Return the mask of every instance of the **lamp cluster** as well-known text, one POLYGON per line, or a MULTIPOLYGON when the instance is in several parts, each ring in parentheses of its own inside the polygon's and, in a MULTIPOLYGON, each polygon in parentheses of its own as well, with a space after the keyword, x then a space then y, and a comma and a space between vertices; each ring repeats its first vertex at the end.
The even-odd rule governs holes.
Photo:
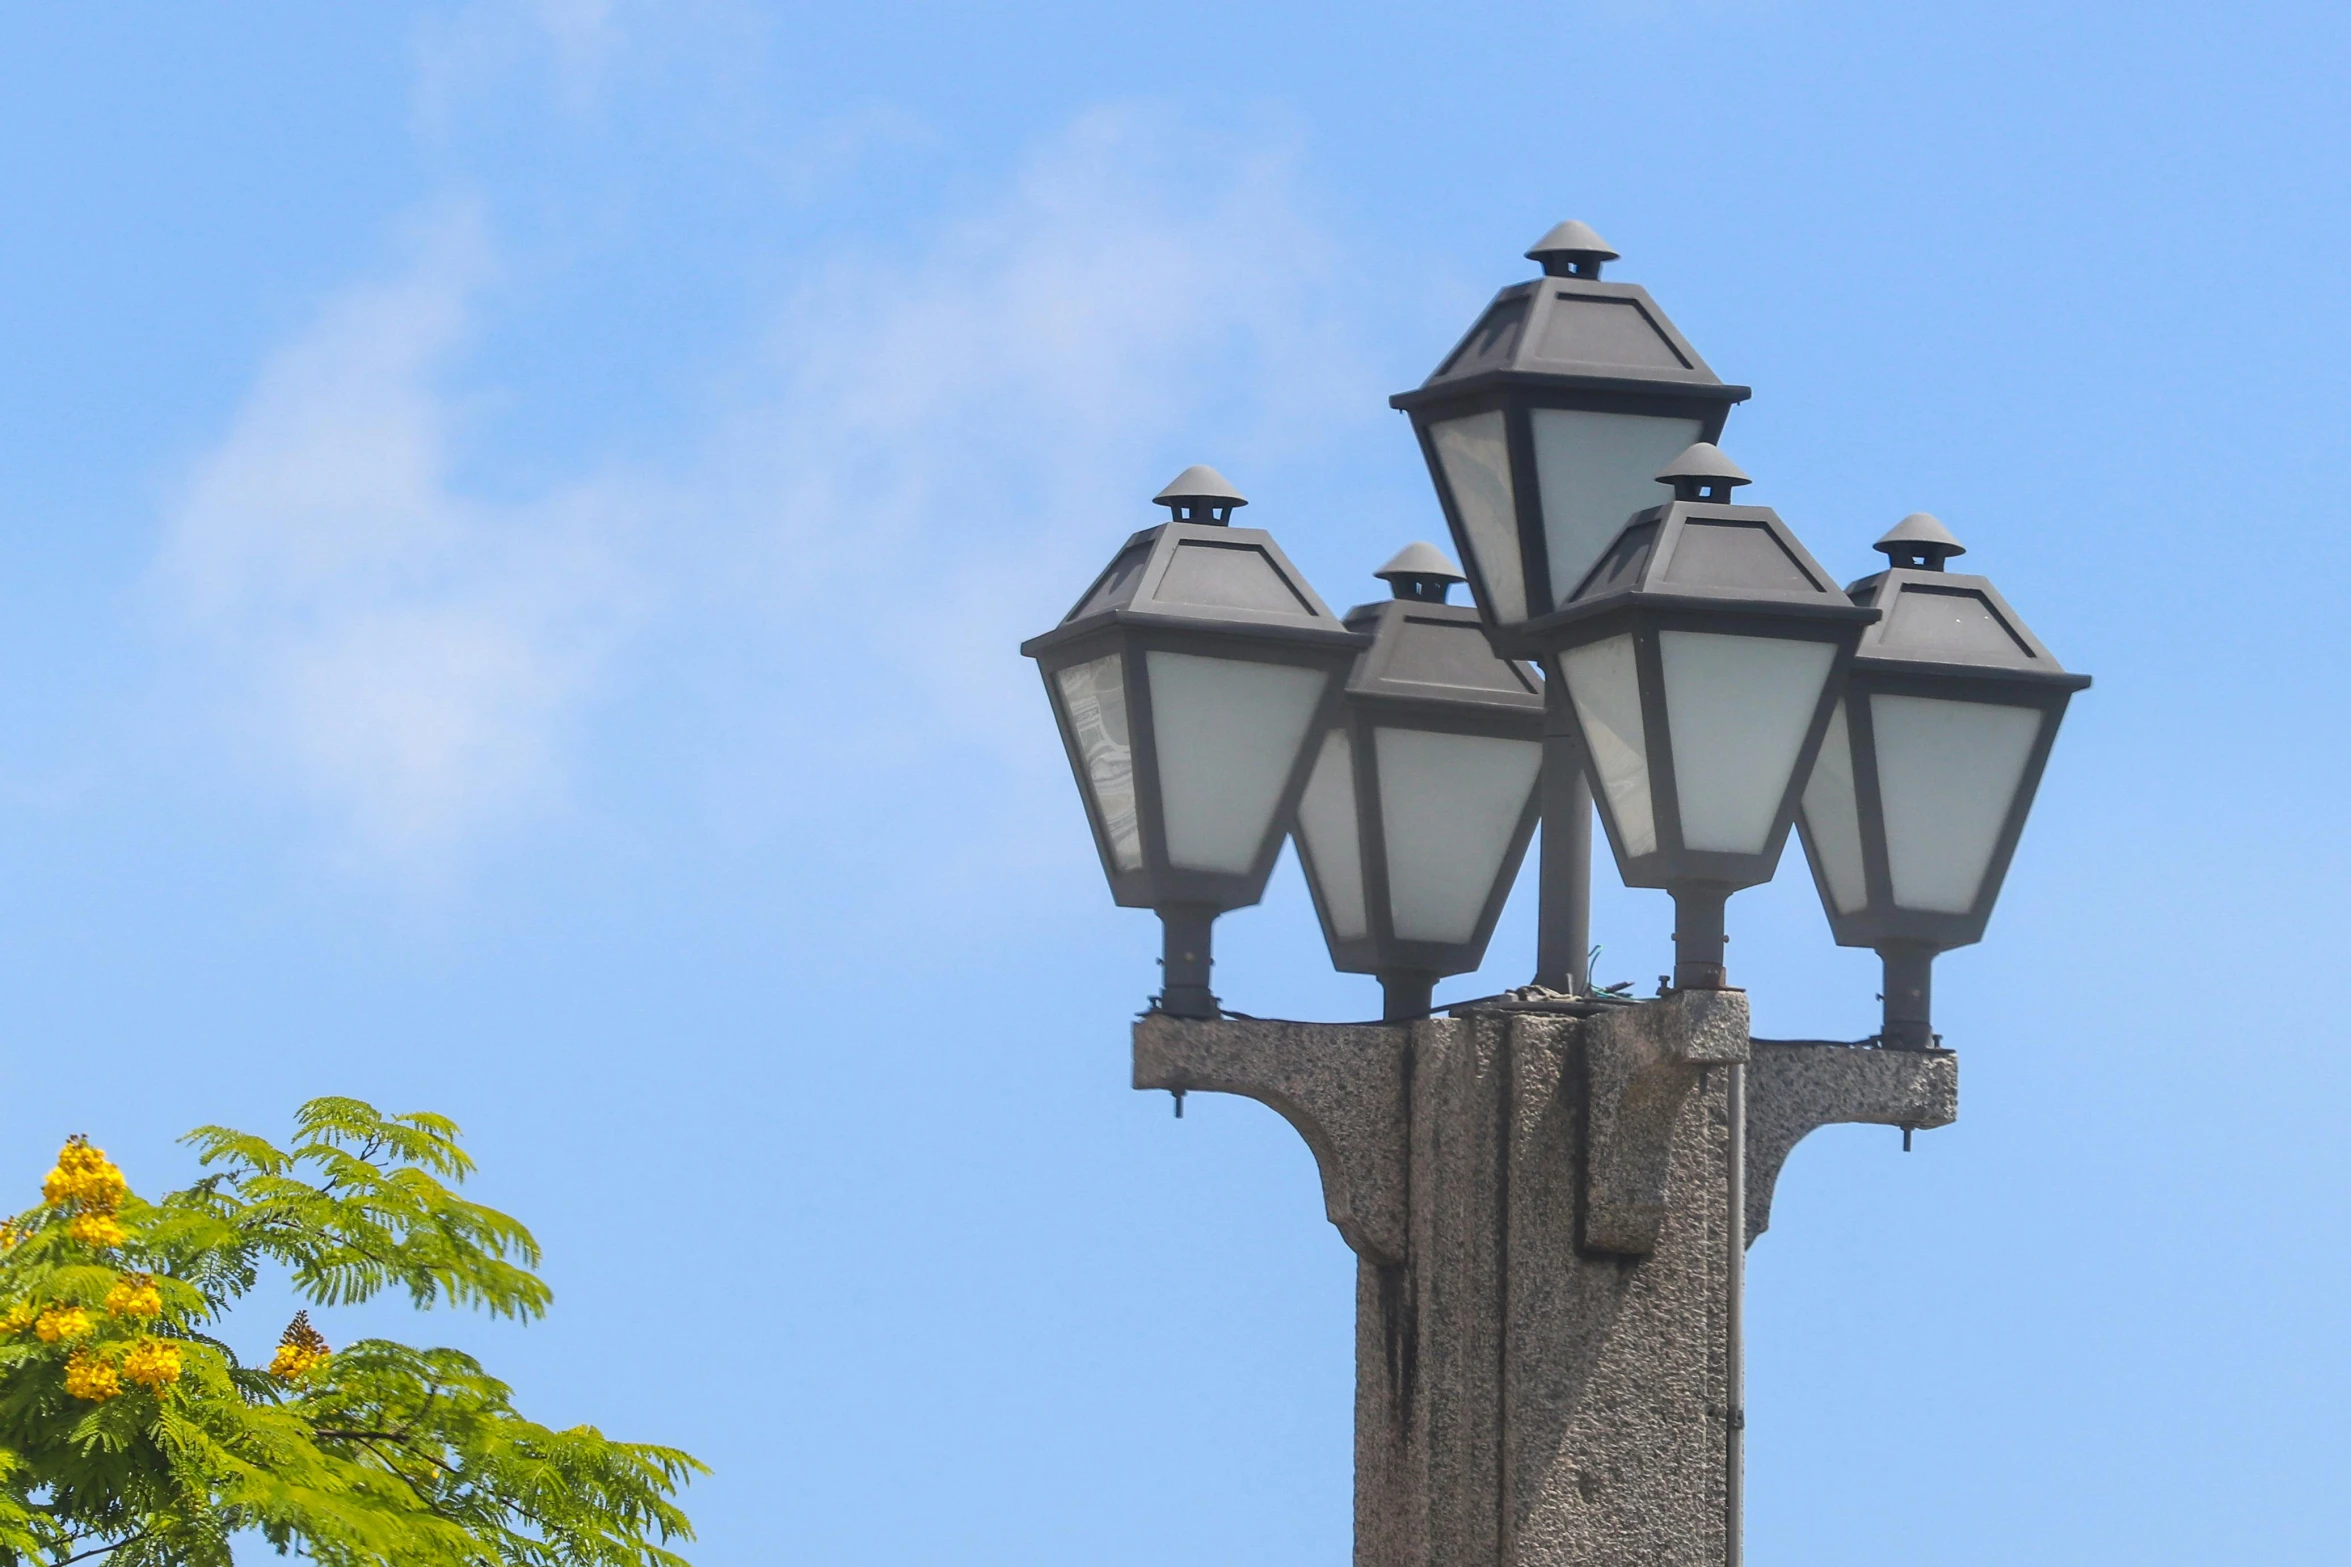
MULTIPOLYGON (((1562 223, 1527 253, 1545 275, 1504 289, 1424 385, 1390 400, 1410 415, 1465 573, 1429 544, 1414 543, 1379 570, 1393 596, 1335 616, 1265 531, 1231 526, 1242 496, 1211 468, 1191 467, 1157 496, 1171 520, 1133 535, 1058 626, 1022 647, 1039 662, 1116 902, 1158 910, 1166 931, 1162 1011, 1213 1018, 1209 932, 1216 913, 1257 902, 1285 835, 1295 837, 1334 965, 1380 977, 1390 1019, 1424 1014, 1437 978, 1477 968, 1543 810, 1546 948, 1582 947, 1587 785, 1624 882, 1672 893, 1678 989, 1722 988, 1725 900, 1770 878, 1796 826, 1837 942, 1878 950, 1886 969, 1884 1045, 1931 1048, 1930 969, 1935 953, 1981 939, 2069 697, 2090 681, 2062 669, 1987 580, 1944 569, 1964 548, 1934 517, 1913 513, 1877 542, 1890 568, 1841 589, 1774 510, 1732 499, 1750 479, 1712 443, 1748 388, 1722 383, 1639 286, 1598 280, 1616 253, 1581 223, 1562 223), (1475 606, 1446 602, 1466 577, 1475 606)), ((1588 983, 1545 975, 1571 1005, 1588 983)))

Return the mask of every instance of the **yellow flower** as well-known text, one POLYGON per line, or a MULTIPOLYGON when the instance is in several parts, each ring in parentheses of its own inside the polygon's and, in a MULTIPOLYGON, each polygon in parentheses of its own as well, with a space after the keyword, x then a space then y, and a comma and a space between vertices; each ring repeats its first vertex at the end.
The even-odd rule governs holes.
POLYGON ((166 1340, 149 1338, 140 1340, 125 1356, 121 1370, 122 1376, 154 1392, 177 1381, 182 1374, 182 1352, 180 1346, 166 1340))
POLYGON ((310 1324, 306 1311, 300 1311, 289 1325, 268 1369, 271 1374, 290 1383, 328 1361, 330 1353, 327 1341, 310 1324))
POLYGON ((12 1335, 21 1331, 32 1324, 36 1315, 36 1308, 28 1301, 20 1301, 0 1314, 0 1334, 12 1335))
POLYGON ((121 1390, 121 1375, 89 1350, 76 1351, 70 1358, 65 1369, 65 1386, 71 1396, 87 1401, 102 1402, 117 1396, 121 1390))
POLYGON ((120 1246, 128 1237, 128 1233, 117 1219, 108 1213, 92 1212, 79 1214, 67 1224, 67 1233, 75 1241, 96 1248, 104 1249, 120 1246))
POLYGON ((91 1332, 93 1325, 87 1311, 79 1306, 53 1305, 40 1313, 35 1324, 36 1335, 42 1342, 52 1344, 85 1336, 91 1332))
POLYGON ((90 1146, 86 1136, 76 1135, 60 1151, 57 1165, 43 1181, 43 1198, 50 1207, 70 1204, 111 1214, 128 1194, 127 1182, 119 1168, 107 1159, 103 1151, 90 1146))
POLYGON ((289 1382, 297 1380, 328 1360, 329 1354, 309 1351, 290 1345, 281 1345, 275 1353, 268 1369, 270 1374, 289 1382))
POLYGON ((149 1275, 124 1275, 110 1290, 104 1301, 105 1311, 118 1317, 154 1318, 160 1314, 162 1305, 160 1293, 149 1275))

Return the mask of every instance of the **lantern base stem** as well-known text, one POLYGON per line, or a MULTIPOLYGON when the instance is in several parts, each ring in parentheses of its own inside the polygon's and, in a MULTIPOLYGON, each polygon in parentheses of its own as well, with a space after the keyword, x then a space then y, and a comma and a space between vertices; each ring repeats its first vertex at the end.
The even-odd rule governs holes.
POLYGON ((1890 946, 1878 948, 1883 964, 1883 1022, 1881 1041, 1888 1048, 1923 1050, 1935 1048, 1936 1038, 1931 1025, 1931 973, 1935 951, 1929 947, 1890 946))
POLYGON ((1163 923, 1163 989, 1157 1000, 1158 1010, 1174 1017, 1199 1020, 1215 1019, 1221 1016, 1217 1000, 1209 988, 1212 959, 1212 929, 1217 910, 1201 905, 1171 905, 1158 910, 1163 923))
POLYGON ((1438 976, 1424 971, 1408 970, 1387 970, 1378 974, 1383 993, 1383 1021, 1408 1021, 1429 1015, 1433 1004, 1433 990, 1438 976))
POLYGON ((1677 990, 1717 990, 1729 988, 1724 964, 1725 930, 1725 905, 1733 888, 1722 884, 1692 883, 1673 888, 1676 956, 1672 987, 1677 990))
POLYGON ((1575 997, 1589 993, 1591 838, 1592 799, 1584 769, 1584 752, 1574 730, 1565 681, 1552 670, 1545 682, 1546 716, 1542 755, 1537 984, 1575 997))

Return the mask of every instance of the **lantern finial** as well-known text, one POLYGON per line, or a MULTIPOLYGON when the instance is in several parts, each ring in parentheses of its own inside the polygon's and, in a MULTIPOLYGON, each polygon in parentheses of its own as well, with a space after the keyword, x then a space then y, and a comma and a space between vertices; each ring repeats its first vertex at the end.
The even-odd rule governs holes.
POLYGON ((1887 556, 1893 566, 1941 572, 1948 558, 1966 553, 1965 548, 1936 517, 1923 512, 1915 512, 1905 517, 1876 542, 1873 547, 1887 556))
POLYGON ((1701 441, 1688 447, 1654 476, 1657 482, 1672 485, 1676 501, 1728 502, 1733 488, 1751 483, 1750 477, 1712 443, 1701 441))
POLYGON ((1249 503, 1220 473, 1207 465, 1195 464, 1182 471, 1154 497, 1154 503, 1168 507, 1175 521, 1220 525, 1228 523, 1232 510, 1249 503))
POLYGON ((1554 226, 1524 254, 1542 265, 1547 275, 1598 280, 1604 263, 1619 259, 1619 254, 1588 226, 1576 220, 1567 220, 1554 226))
POLYGON ((1466 580, 1464 574, 1442 552, 1426 542, 1413 542, 1373 574, 1391 584, 1394 598, 1444 603, 1452 585, 1466 580))

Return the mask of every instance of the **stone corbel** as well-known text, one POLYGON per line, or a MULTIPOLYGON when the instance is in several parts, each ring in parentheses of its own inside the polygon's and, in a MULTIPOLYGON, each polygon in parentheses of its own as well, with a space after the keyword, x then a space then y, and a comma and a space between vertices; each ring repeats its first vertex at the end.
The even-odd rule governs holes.
POLYGON ((1652 1253, 1669 1207, 1668 1177, 1675 1125, 1702 1070, 1745 1062, 1749 1057, 1747 999, 1743 990, 1688 990, 1637 1006, 1605 1011, 1585 1022, 1583 1033, 1588 1087, 1585 1167, 1580 1244, 1585 1251, 1642 1256, 1652 1253))
POLYGON ((1952 1052, 1902 1050, 1836 1042, 1755 1040, 1748 1090, 1747 1232, 1750 1242, 1767 1228, 1775 1182, 1789 1152, 1809 1132, 1830 1124, 1868 1123, 1922 1130, 1953 1124, 1957 1110, 1957 1058, 1952 1052))
POLYGON ((1405 1249, 1408 1025, 1299 1024, 1265 1020, 1188 1021, 1153 1012, 1136 1023, 1133 1038, 1134 1086, 1138 1089, 1223 1092, 1253 1098, 1275 1109, 1299 1131, 1317 1159, 1330 1220, 1357 1253, 1378 1263, 1400 1263, 1405 1249))

